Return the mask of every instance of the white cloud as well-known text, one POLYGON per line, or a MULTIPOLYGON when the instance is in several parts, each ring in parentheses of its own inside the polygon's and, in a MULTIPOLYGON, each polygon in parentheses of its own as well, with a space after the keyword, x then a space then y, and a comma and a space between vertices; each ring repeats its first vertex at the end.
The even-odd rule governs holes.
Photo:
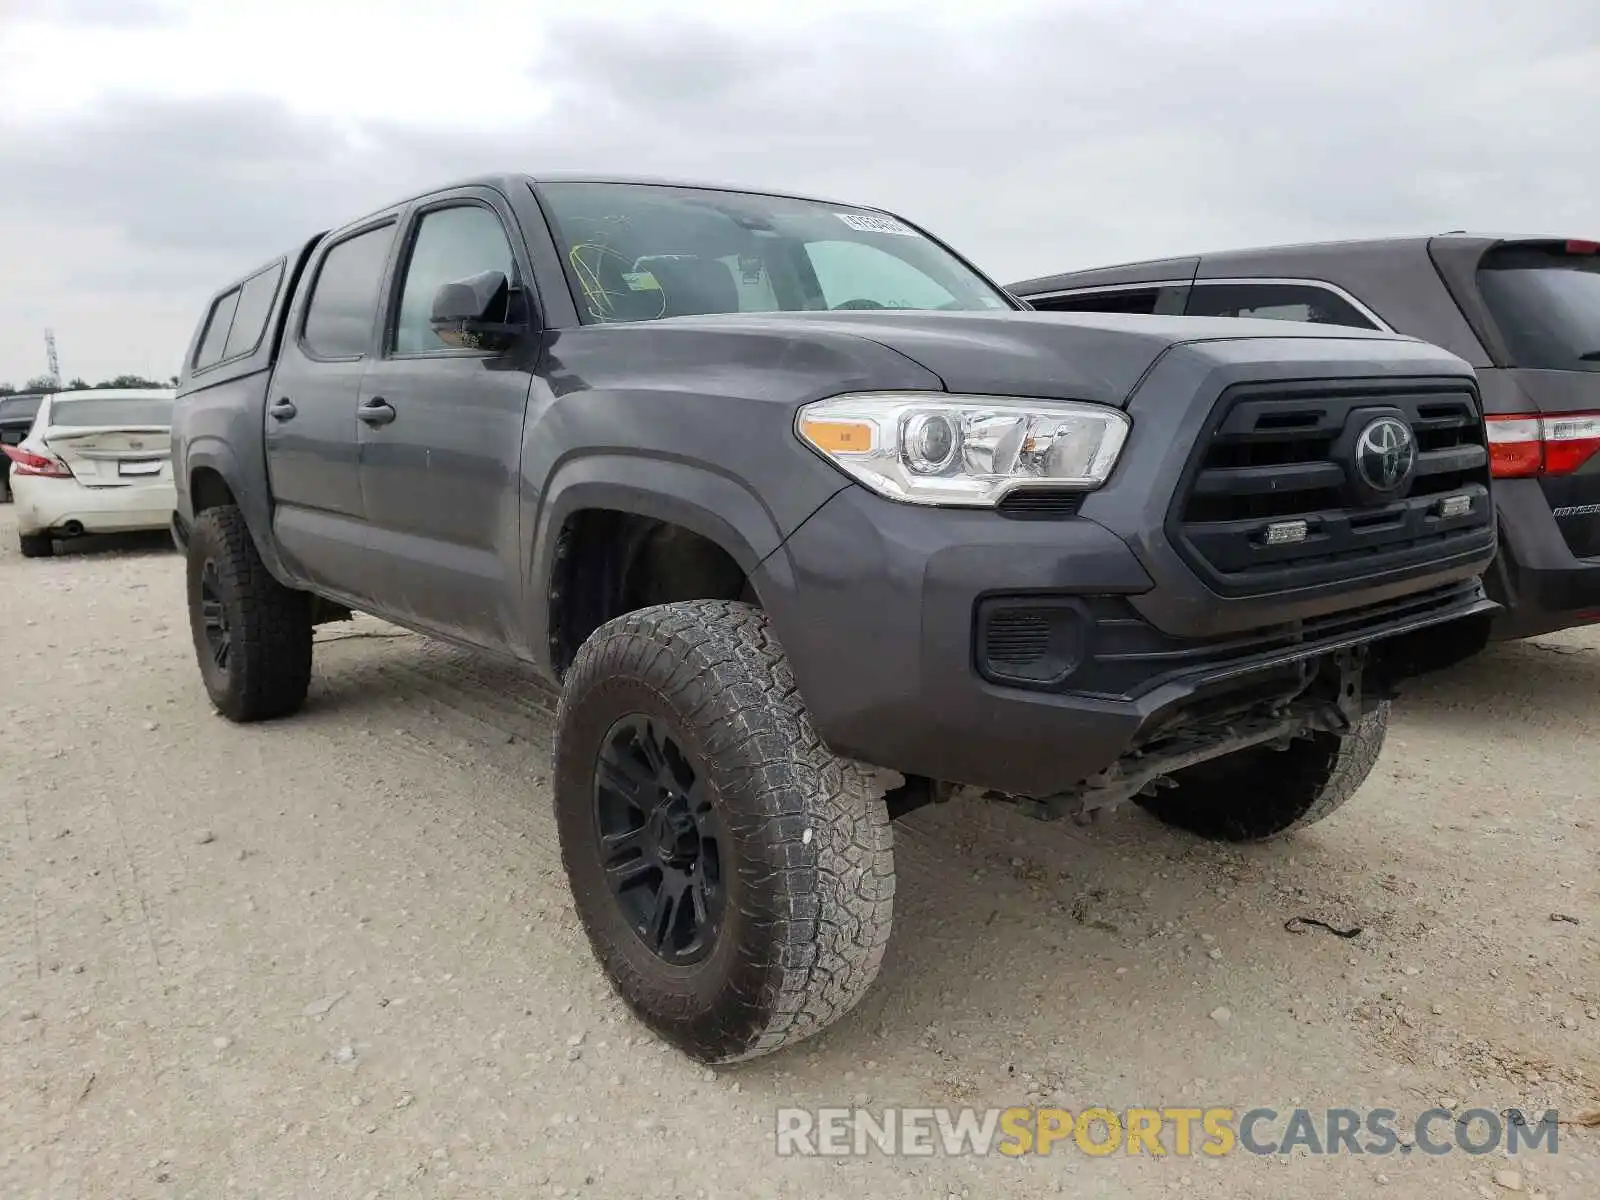
POLYGON ((1540 19, 1508 22, 1499 6, 1432 0, 1269 3, 1264 0, 970 0, 734 4, 617 0, 577 18, 571 5, 478 2, 76 0, 13 0, 0 30, 0 381, 41 371, 43 325, 56 327, 67 373, 172 372, 209 289, 310 232, 406 193, 479 170, 569 168, 657 173, 788 188, 895 207, 940 233, 1003 279, 1147 255, 1290 239, 1480 227, 1592 234, 1600 171, 1587 149, 1600 102, 1600 10, 1589 0, 1532 0, 1540 19))

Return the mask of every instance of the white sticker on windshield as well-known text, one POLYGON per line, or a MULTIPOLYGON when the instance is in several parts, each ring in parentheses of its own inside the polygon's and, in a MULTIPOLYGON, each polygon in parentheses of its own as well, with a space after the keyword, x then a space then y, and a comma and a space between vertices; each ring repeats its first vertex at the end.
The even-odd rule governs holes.
POLYGON ((862 232, 894 234, 914 237, 919 236, 916 231, 892 217, 884 215, 868 213, 853 213, 837 212, 836 216, 849 227, 862 232))
POLYGON ((647 271, 640 272, 624 272, 621 277, 631 290, 636 291, 661 290, 659 283, 653 274, 647 271))

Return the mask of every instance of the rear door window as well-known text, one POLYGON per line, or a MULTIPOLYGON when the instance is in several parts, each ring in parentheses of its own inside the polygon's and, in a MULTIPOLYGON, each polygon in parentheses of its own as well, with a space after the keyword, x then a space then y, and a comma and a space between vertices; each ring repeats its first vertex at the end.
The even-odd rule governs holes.
POLYGON ((231 359, 252 353, 259 347, 277 292, 283 269, 282 264, 276 264, 246 281, 240 288, 223 355, 223 359, 231 359))
POLYGON ((1565 246, 1504 246, 1488 253, 1477 274, 1479 290, 1509 354, 1509 366, 1543 370, 1600 371, 1600 252, 1570 252, 1565 246))
POLYGON ((327 252, 319 266, 303 322, 302 340, 307 352, 322 359, 350 359, 362 357, 370 347, 383 277, 394 232, 393 221, 339 241, 327 252))
POLYGON ((222 360, 230 329, 240 296, 240 289, 234 288, 221 296, 215 301, 208 316, 205 330, 193 364, 194 370, 201 370, 211 367, 222 360))
POLYGON ((1330 289, 1309 283, 1207 283, 1198 280, 1190 291, 1186 315, 1283 320, 1373 329, 1378 327, 1346 300, 1330 289))

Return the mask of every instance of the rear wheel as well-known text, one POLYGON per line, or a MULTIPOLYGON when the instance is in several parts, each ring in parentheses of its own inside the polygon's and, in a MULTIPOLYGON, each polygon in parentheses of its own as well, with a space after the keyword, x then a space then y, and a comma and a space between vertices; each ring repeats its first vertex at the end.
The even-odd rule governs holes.
POLYGON ((22 556, 26 558, 45 558, 53 556, 54 550, 54 541, 47 532, 42 534, 19 534, 19 545, 22 556))
POLYGON ((738 602, 704 601, 653 606, 613 620, 585 641, 567 675, 557 717, 555 803, 562 854, 580 919, 603 969, 632 1011, 663 1038, 701 1062, 726 1062, 765 1054, 823 1029, 855 1006, 877 975, 890 932, 894 886, 891 830, 881 791, 869 769, 829 752, 810 724, 784 656, 759 609, 738 602))
POLYGON ((1294 740, 1286 750, 1257 747, 1196 765, 1171 777, 1179 785, 1136 801, 1163 822, 1213 840, 1239 842, 1269 839, 1314 824, 1341 807, 1362 785, 1375 765, 1386 736, 1389 702, 1382 702, 1361 718, 1347 735, 1320 733, 1294 740))
POLYGON ((265 569, 237 506, 207 508, 196 520, 188 542, 187 565, 188 602, 192 633, 202 677, 213 705, 230 720, 248 722, 288 715, 300 707, 308 690, 312 658, 311 596, 279 584, 265 569))

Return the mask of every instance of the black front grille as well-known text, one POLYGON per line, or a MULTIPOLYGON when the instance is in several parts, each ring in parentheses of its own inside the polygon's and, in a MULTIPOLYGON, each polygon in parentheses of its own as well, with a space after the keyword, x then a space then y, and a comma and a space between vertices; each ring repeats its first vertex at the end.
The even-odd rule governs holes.
POLYGON ((1494 537, 1486 438, 1476 394, 1457 379, 1399 387, 1374 381, 1239 385, 1224 393, 1190 463, 1168 518, 1168 535, 1187 560, 1219 593, 1237 595, 1344 581, 1482 550, 1494 537), (1415 468, 1408 481, 1390 494, 1376 493, 1362 484, 1355 467, 1355 440, 1372 419, 1393 415, 1410 428, 1416 444, 1415 468), (1442 501, 1464 496, 1470 507, 1460 515, 1443 515, 1442 501))

